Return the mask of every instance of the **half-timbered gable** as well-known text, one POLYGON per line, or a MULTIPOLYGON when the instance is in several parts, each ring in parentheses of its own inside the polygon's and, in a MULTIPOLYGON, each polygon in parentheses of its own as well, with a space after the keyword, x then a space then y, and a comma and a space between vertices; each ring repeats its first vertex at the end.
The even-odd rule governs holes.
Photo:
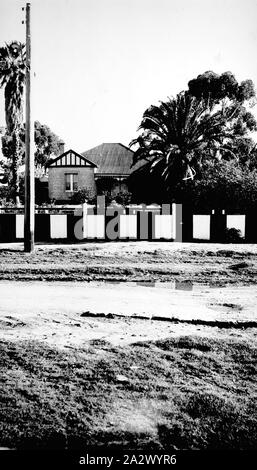
POLYGON ((93 197, 96 193, 96 187, 94 173, 97 166, 87 158, 71 149, 60 155, 49 163, 48 167, 49 181, 49 198, 58 202, 64 202, 69 200, 75 192, 81 189, 87 189, 93 197))
POLYGON ((104 143, 80 154, 71 149, 65 152, 63 147, 60 149, 61 155, 50 162, 49 167, 49 198, 58 201, 68 201, 74 193, 80 189, 88 189, 92 195, 101 194, 108 194, 114 197, 120 192, 128 191, 129 187, 129 176, 142 165, 141 161, 133 166, 133 160, 134 152, 123 144, 119 143, 104 143))
POLYGON ((68 150, 50 162, 49 167, 57 167, 55 166, 62 167, 85 167, 83 166, 90 167, 98 167, 94 163, 89 160, 82 155, 78 153, 73 150, 68 150))

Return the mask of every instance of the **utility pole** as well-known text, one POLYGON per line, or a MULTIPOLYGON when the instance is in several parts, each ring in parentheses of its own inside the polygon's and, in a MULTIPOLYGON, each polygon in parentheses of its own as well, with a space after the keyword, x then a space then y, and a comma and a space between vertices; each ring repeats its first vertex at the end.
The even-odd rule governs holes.
POLYGON ((25 143, 26 147, 25 160, 25 203, 24 207, 25 211, 24 224, 24 251, 31 253, 34 249, 34 237, 35 215, 35 194, 34 171, 34 122, 31 118, 31 79, 32 75, 31 66, 31 27, 30 20, 31 4, 26 2, 26 124, 25 143))

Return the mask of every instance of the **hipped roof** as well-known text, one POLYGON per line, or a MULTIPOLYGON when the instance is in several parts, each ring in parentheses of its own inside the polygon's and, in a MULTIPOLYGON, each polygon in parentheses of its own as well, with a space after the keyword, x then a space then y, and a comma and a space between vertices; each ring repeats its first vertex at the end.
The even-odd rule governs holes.
POLYGON ((134 152, 130 149, 124 145, 120 143, 102 143, 102 144, 88 150, 82 153, 82 155, 94 163, 97 167, 97 173, 103 175, 129 175, 143 163, 137 164, 133 166, 133 160, 134 152))

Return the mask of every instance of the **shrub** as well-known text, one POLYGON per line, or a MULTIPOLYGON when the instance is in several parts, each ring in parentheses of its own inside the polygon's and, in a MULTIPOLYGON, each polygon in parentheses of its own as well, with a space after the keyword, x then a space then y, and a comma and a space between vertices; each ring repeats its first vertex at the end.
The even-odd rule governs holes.
POLYGON ((78 191, 77 191, 71 196, 70 201, 71 202, 75 204, 81 204, 85 202, 87 202, 90 204, 95 204, 96 202, 96 197, 92 191, 91 190, 79 188, 78 191))
POLYGON ((223 161, 217 162, 209 162, 203 166, 198 177, 191 181, 184 182, 180 188, 176 188, 174 192, 175 199, 181 199, 181 202, 189 203, 196 209, 203 209, 208 210, 217 208, 221 209, 242 211, 248 209, 253 209, 257 207, 257 170, 252 170, 242 167, 233 161, 227 162, 223 161))
POLYGON ((133 194, 128 191, 121 191, 117 193, 113 198, 117 203, 122 205, 125 206, 130 204, 132 196, 132 195, 133 194))
POLYGON ((225 232, 225 242, 230 243, 238 243, 242 241, 242 235, 240 230, 235 228, 231 228, 229 229, 227 228, 225 232))

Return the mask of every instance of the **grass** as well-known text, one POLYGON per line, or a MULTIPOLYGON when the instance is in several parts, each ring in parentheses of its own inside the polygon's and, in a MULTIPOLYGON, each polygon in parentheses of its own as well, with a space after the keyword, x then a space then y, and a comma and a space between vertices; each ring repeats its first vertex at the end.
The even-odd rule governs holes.
POLYGON ((256 347, 241 340, 217 340, 195 337, 182 337, 152 342, 143 342, 121 347, 115 347, 101 340, 90 341, 83 349, 56 350, 38 342, 15 342, 1 341, 0 430, 0 445, 20 449, 74 449, 89 445, 158 450, 165 448, 178 449, 255 449, 257 444, 256 385, 254 374, 256 370, 256 347))

